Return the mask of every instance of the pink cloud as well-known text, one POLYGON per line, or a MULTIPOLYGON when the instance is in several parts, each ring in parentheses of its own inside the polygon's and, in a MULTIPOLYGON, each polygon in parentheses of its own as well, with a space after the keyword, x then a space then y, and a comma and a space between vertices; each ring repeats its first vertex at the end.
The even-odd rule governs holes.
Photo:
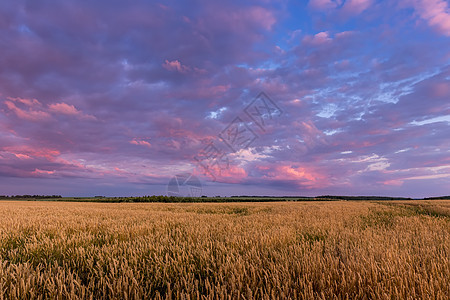
POLYGON ((384 185, 391 186, 401 186, 403 185, 403 181, 401 180, 393 179, 395 180, 388 180, 383 182, 384 185))
POLYGON ((281 176, 277 174, 281 174, 284 177, 288 179, 305 179, 309 181, 316 181, 316 177, 312 175, 309 171, 304 168, 300 167, 288 166, 282 166, 280 167, 279 167, 275 176, 281 176))
POLYGON ((79 110, 73 105, 71 105, 64 103, 54 103, 56 104, 51 104, 49 105, 49 109, 51 112, 75 116, 82 118, 91 119, 95 119, 95 117, 94 116, 85 114, 79 110))
POLYGON ((349 0, 345 1, 341 0, 311 0, 309 3, 309 7, 315 10, 322 11, 329 11, 337 9, 345 15, 348 16, 354 16, 359 14, 366 10, 372 4, 373 0, 349 0))
POLYGON ((271 30, 272 26, 275 24, 276 20, 271 11, 261 7, 251 7, 243 13, 243 18, 248 19, 257 24, 266 30, 271 30))
POLYGON ((406 0, 406 3, 413 6, 418 15, 423 19, 427 21, 430 26, 434 28, 439 32, 447 36, 450 36, 450 13, 448 5, 446 1, 440 0, 406 0))
POLYGON ((199 81, 199 86, 194 89, 190 90, 175 91, 171 91, 167 94, 172 97, 188 98, 189 99, 196 98, 213 99, 217 99, 223 97, 226 92, 230 89, 231 85, 211 85, 211 82, 208 80, 199 81))
POLYGON ((311 168, 309 167, 304 167, 288 164, 286 165, 280 165, 276 166, 266 173, 263 177, 271 180, 286 181, 292 181, 297 182, 298 186, 310 188, 317 188, 326 186, 326 182, 324 181, 324 177, 311 168))
POLYGON ((276 16, 273 10, 260 6, 243 7, 236 6, 228 2, 213 2, 209 1, 207 7, 208 15, 193 19, 194 23, 195 31, 200 34, 200 45, 208 52, 214 50, 218 53, 223 53, 227 56, 235 56, 240 59, 250 53, 249 57, 254 58, 258 56, 257 50, 243 53, 239 53, 238 49, 251 43, 257 41, 262 40, 264 34, 272 30, 277 20, 276 16), (220 41, 216 41, 213 37, 213 32, 220 32, 220 41))
POLYGON ((336 51, 337 47, 344 47, 351 38, 356 35, 354 31, 347 31, 335 33, 333 36, 329 31, 324 31, 318 33, 314 35, 307 35, 303 38, 302 42, 310 46, 316 46, 322 48, 326 52, 329 57, 331 51, 336 51))
POLYGON ((50 110, 56 112, 69 115, 76 115, 80 113, 73 105, 69 105, 65 103, 55 103, 57 104, 53 104, 49 105, 50 110))
POLYGON ((20 146, 11 146, 3 147, 2 149, 13 154, 14 155, 19 158, 30 158, 32 157, 45 158, 49 160, 53 160, 54 159, 61 154, 58 150, 54 149, 44 148, 37 148, 26 145, 22 145, 20 146))
POLYGON ((309 7, 316 10, 327 10, 335 8, 342 4, 342 1, 324 0, 312 0, 310 1, 309 2, 309 7))
POLYGON ((352 15, 357 15, 361 13, 365 10, 371 5, 373 1, 371 0, 347 0, 344 5, 342 9, 345 14, 352 15))
POLYGON ((195 173, 199 173, 205 175, 211 179, 216 180, 219 182, 228 183, 240 183, 244 181, 244 179, 248 177, 247 171, 241 167, 232 165, 229 165, 229 167, 221 169, 219 166, 213 166, 209 168, 208 172, 206 172, 200 167, 197 168, 195 173))
POLYGON ((328 144, 328 142, 325 135, 322 131, 317 128, 313 122, 309 120, 310 121, 294 121, 292 125, 295 129, 296 127, 301 133, 302 131, 301 137, 304 141, 305 145, 311 148, 312 148, 319 145, 324 145, 328 144))
POLYGON ((32 172, 33 175, 41 176, 42 175, 52 175, 56 172, 52 170, 52 171, 43 170, 39 169, 36 168, 35 171, 32 172))
POLYGON ((14 98, 12 97, 8 97, 9 100, 25 104, 27 106, 39 106, 42 104, 36 99, 27 99, 18 97, 14 98))
POLYGON ((144 140, 134 139, 131 141, 130 142, 131 144, 145 146, 150 148, 151 146, 152 145, 148 142, 144 140))
POLYGON ((189 71, 190 69, 188 66, 182 65, 180 61, 176 60, 171 61, 165 60, 164 64, 162 66, 166 69, 170 71, 176 71, 180 73, 185 73, 189 71))
POLYGON ((41 121, 50 118, 50 114, 44 111, 36 109, 32 107, 39 107, 42 105, 35 99, 31 100, 19 98, 15 98, 7 97, 8 100, 4 102, 8 109, 14 112, 19 118, 28 120, 33 121, 41 121), (16 105, 17 102, 22 104, 27 108, 21 108, 16 105))
POLYGON ((47 120, 51 119, 51 113, 62 114, 74 116, 85 119, 95 119, 95 117, 91 115, 85 114, 79 110, 73 105, 71 105, 64 103, 57 103, 48 105, 47 107, 41 104, 38 100, 34 99, 17 98, 9 97, 4 103, 8 109, 16 114, 19 118, 31 121, 38 121, 47 120))
POLYGON ((318 33, 313 36, 304 36, 306 37, 302 40, 305 42, 311 45, 317 46, 326 44, 332 41, 332 39, 327 31, 323 32, 318 33))
POLYGON ((13 154, 18 158, 21 159, 30 159, 31 157, 27 155, 23 154, 19 154, 21 153, 17 154, 13 154))

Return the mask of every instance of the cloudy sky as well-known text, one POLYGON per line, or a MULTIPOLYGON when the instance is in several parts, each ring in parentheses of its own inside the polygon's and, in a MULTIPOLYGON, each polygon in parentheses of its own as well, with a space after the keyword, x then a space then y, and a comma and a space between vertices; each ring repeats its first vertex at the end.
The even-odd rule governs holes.
POLYGON ((442 0, 410 0, 388 1, 363 0, 259 1, 87 1, 7 0, 0 3, 0 194, 61 194, 65 196, 105 195, 109 196, 166 194, 167 183, 176 174, 193 173, 201 180, 204 195, 321 195, 325 194, 409 196, 418 197, 450 194, 450 2, 442 0))

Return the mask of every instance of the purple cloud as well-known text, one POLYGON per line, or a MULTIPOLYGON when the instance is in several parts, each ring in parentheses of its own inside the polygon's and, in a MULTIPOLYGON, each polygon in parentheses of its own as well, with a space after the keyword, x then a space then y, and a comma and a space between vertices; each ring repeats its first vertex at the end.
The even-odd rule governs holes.
POLYGON ((396 3, 369 1, 333 1, 311 0, 308 4, 296 5, 290 2, 260 1, 241 2, 195 1, 188 5, 174 1, 159 3, 139 2, 132 4, 116 1, 66 1, 57 3, 25 1, 0 4, 0 175, 0 194, 45 193, 71 195, 105 194, 112 195, 165 193, 165 185, 174 174, 192 171, 203 179, 206 194, 236 195, 241 194, 315 195, 328 193, 421 196, 450 194, 450 146, 448 137, 450 117, 448 4, 444 1, 403 1, 396 3), (219 143, 222 150, 227 148, 217 136, 239 115, 259 136, 252 144, 237 153, 230 153, 230 165, 214 179, 195 164, 194 157, 211 142, 219 143), (260 91, 266 92, 284 112, 267 124, 263 131, 245 116, 244 109, 260 91))

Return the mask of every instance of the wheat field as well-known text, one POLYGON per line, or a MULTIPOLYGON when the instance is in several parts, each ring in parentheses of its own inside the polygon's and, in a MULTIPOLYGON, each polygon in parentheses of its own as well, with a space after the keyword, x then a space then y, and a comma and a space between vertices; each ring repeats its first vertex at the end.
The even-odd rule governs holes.
POLYGON ((355 202, 347 201, 325 202, 233 203, 160 204, 156 203, 76 203, 0 201, 0 299, 195 299, 450 299, 450 200, 435 201, 355 202))

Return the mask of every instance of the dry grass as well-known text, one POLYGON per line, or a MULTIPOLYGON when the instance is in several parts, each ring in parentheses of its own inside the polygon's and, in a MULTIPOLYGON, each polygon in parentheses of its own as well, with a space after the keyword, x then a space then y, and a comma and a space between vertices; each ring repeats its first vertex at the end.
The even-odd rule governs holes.
POLYGON ((450 299, 450 232, 449 215, 450 201, 407 202, 387 204, 343 201, 339 202, 314 202, 205 204, 135 204, 68 203, 46 202, 0 202, 0 299, 56 298, 63 299, 191 298, 264 299, 274 298, 365 299, 450 299))

